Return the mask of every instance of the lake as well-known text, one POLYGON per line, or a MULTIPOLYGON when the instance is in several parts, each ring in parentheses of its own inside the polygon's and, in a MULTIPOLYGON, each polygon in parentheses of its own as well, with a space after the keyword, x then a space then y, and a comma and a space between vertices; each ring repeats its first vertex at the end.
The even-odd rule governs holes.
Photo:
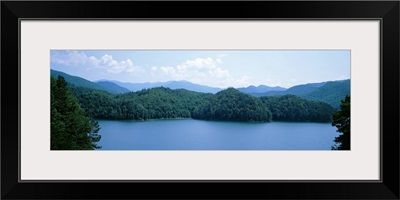
POLYGON ((102 137, 98 145, 102 146, 102 150, 330 150, 334 140, 339 134, 333 126, 329 123, 289 122, 277 122, 261 123, 208 121, 189 119, 179 119, 176 120, 125 121, 98 120, 101 129, 99 133, 102 137))

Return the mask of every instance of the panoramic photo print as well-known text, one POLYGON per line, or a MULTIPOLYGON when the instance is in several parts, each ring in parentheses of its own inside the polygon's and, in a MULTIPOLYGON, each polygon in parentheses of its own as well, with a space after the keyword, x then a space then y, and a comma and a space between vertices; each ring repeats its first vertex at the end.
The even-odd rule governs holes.
POLYGON ((50 50, 51 128, 51 150, 252 150, 350 150, 350 50, 50 50))

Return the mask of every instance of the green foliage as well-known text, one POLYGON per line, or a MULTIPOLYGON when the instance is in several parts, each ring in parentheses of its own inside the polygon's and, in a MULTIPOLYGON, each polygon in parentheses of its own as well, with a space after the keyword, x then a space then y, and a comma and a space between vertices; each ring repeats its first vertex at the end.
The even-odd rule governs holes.
POLYGON ((139 120, 158 119, 181 118, 190 118, 212 120, 243 121, 270 121, 271 119, 275 121, 299 121, 322 122, 330 122, 334 109, 326 103, 311 101, 292 95, 256 98, 238 91, 238 90, 231 88, 222 91, 215 94, 194 92, 182 89, 173 90, 168 88, 161 87, 132 92, 121 94, 113 94, 108 92, 86 88, 73 87, 72 90, 84 110, 88 112, 91 117, 98 119, 125 120, 139 120))
POLYGON ((271 120, 271 112, 262 104, 260 100, 256 98, 246 94, 242 93, 237 90, 232 88, 227 89, 217 93, 208 101, 203 103, 194 110, 192 117, 196 119, 217 120, 242 121, 262 121, 266 122, 271 120))
POLYGON ((102 147, 95 145, 102 137, 96 133, 100 130, 98 123, 90 118, 83 110, 73 95, 67 87, 67 83, 63 77, 59 75, 58 80, 51 76, 51 150, 88 150, 102 147))
POLYGON ((341 108, 340 107, 341 100, 345 98, 346 96, 350 94, 350 80, 346 80, 342 81, 336 81, 328 82, 324 85, 310 93, 305 94, 300 96, 306 99, 325 102, 329 104, 333 107, 337 109, 341 108))
POLYGON ((341 109, 335 112, 332 116, 332 126, 336 126, 338 130, 336 131, 342 133, 342 134, 335 138, 335 146, 332 147, 333 150, 350 150, 350 97, 351 96, 347 95, 344 100, 341 101, 341 106, 340 104, 341 109))
POLYGON ((312 92, 316 90, 320 87, 326 84, 326 82, 323 82, 319 83, 310 83, 301 85, 297 85, 287 89, 288 90, 280 91, 270 91, 268 92, 255 94, 255 96, 277 96, 290 95, 288 94, 295 95, 301 95, 306 94, 312 92))
POLYGON ((275 121, 293 121, 316 122, 330 122, 332 113, 334 112, 334 108, 329 105, 325 103, 321 102, 310 101, 299 97, 294 95, 286 95, 282 96, 260 97, 260 98, 263 103, 272 113, 272 119, 275 121))
POLYGON ((74 93, 84 109, 93 117, 99 119, 126 120, 168 119, 169 118, 190 118, 195 107, 204 102, 212 96, 212 94, 194 92, 182 89, 173 90, 168 88, 158 87, 159 88, 146 89, 136 92, 131 92, 117 95, 102 91, 94 90, 86 88, 74 88, 72 89, 74 93))

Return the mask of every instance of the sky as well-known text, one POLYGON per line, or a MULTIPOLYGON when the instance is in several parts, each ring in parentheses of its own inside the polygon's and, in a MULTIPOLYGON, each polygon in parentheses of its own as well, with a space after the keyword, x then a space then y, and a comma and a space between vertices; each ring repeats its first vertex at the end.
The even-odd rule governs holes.
POLYGON ((50 60, 51 68, 72 75, 81 77, 91 81, 106 80, 114 80, 122 82, 140 83, 149 82, 179 81, 183 80, 202 85, 224 88, 231 87, 246 87, 252 85, 256 86, 260 85, 277 86, 288 88, 300 84, 349 79, 350 75, 350 50, 225 50, 221 51, 217 50, 94 50, 51 50, 50 60))

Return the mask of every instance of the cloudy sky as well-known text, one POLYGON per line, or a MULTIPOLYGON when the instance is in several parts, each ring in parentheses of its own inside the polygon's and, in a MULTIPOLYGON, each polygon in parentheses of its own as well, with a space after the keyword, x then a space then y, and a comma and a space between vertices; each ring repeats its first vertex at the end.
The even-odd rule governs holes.
POLYGON ((344 50, 290 51, 286 50, 272 51, 261 50, 257 51, 244 50, 214 51, 206 50, 202 51, 186 50, 147 50, 143 51, 135 50, 108 51, 98 50, 51 50, 51 69, 60 71, 94 81, 105 79, 136 83, 149 82, 160 82, 176 80, 184 80, 194 83, 216 87, 246 87, 250 85, 261 85, 288 87, 305 83, 350 79, 350 51, 344 50))

